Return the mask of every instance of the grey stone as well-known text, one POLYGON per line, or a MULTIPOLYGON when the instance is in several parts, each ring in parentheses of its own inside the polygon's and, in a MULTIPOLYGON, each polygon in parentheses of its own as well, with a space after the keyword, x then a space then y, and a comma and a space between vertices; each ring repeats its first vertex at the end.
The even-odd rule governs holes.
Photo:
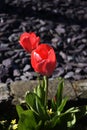
POLYGON ((28 80, 26 76, 22 75, 21 77, 20 75, 20 79, 24 81, 27 81, 28 80))
MULTIPOLYGON (((69 101, 70 99, 71 101, 74 100, 74 101, 77 100, 78 96, 81 99, 87 99, 87 80, 81 80, 75 81, 65 80, 64 84, 63 95, 64 97, 67 96, 69 101)), ((14 104, 21 103, 24 101, 25 93, 28 91, 32 91, 34 88, 35 87, 38 85, 38 81, 32 80, 29 80, 25 81, 18 81, 11 83, 10 88, 11 94, 14 95, 13 102, 14 104)), ((58 84, 58 80, 56 77, 55 80, 49 80, 48 95, 48 97, 49 99, 55 96, 57 89, 58 84)), ((87 102, 86 103, 87 105, 87 102)))
POLYGON ((67 57, 65 53, 61 51, 59 52, 61 53, 59 53, 61 57, 65 60, 67 59, 67 57))
POLYGON ((54 75, 52 76, 53 78, 60 77, 64 74, 64 69, 61 67, 59 67, 54 71, 54 75))
POLYGON ((25 72, 24 75, 28 80, 33 79, 33 75, 29 72, 25 72))
POLYGON ((26 64, 23 70, 23 72, 24 72, 28 71, 31 67, 29 64, 26 64))
POLYGON ((80 68, 76 68, 75 73, 79 73, 78 74, 80 73, 82 69, 80 68))
POLYGON ((4 101, 8 101, 10 97, 9 91, 7 86, 8 85, 4 83, 0 83, 0 103, 4 101))
POLYGON ((15 77, 19 77, 20 75, 20 71, 18 69, 14 69, 13 72, 13 76, 15 77))
POLYGON ((67 73, 64 77, 65 79, 72 78, 72 80, 74 76, 74 72, 71 71, 67 73))
POLYGON ((60 35, 65 33, 65 28, 64 30, 63 24, 62 26, 61 24, 57 26, 55 30, 56 30, 56 32, 60 35))
POLYGON ((25 57, 22 59, 22 64, 24 65, 29 64, 29 58, 25 57))
POLYGON ((6 67, 8 67, 8 68, 12 66, 12 61, 9 57, 8 59, 3 60, 2 64, 6 67))
POLYGON ((8 68, 6 67, 1 64, 0 65, 0 79, 3 78, 3 77, 8 75, 8 68))

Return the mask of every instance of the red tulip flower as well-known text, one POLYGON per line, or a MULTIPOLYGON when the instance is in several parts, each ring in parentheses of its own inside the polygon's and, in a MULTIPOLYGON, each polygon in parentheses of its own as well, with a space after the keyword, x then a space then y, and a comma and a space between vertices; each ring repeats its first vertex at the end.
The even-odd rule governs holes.
POLYGON ((39 36, 35 36, 37 35, 33 32, 29 33, 25 32, 20 36, 20 38, 19 42, 24 49, 28 52, 31 53, 33 49, 34 51, 35 47, 36 49, 40 41, 40 37, 39 36))
POLYGON ((48 76, 52 75, 53 72, 56 66, 56 56, 54 51, 52 47, 51 47, 47 44, 40 44, 36 49, 32 51, 31 56, 31 64, 35 71, 43 75, 48 76))

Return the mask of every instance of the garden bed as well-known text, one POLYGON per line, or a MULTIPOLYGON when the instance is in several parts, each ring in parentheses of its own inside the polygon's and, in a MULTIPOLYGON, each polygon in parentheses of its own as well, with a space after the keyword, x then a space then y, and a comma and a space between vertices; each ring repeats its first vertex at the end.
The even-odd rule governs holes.
MULTIPOLYGON (((32 91, 33 87, 37 84, 37 76, 34 71, 30 64, 30 54, 26 53, 23 49, 18 42, 19 41, 19 37, 22 33, 26 31, 28 32, 32 31, 36 33, 41 39, 41 43, 45 42, 52 46, 56 52, 57 60, 57 65, 53 75, 49 77, 50 81, 49 94, 49 99, 53 97, 56 91, 57 87, 56 87, 58 82, 56 78, 60 76, 65 79, 65 84, 63 96, 69 96, 68 106, 80 106, 87 105, 87 24, 86 26, 87 20, 87 1, 76 0, 76 2, 73 0, 56 0, 51 2, 47 0, 43 1, 37 0, 39 1, 31 0, 25 0, 15 1, 17 0, 9 1, 11 0, 6 0, 1 2, 0 7, 0 116, 0 120, 5 119, 5 118, 11 121, 12 118, 17 118, 15 106, 16 104, 24 102, 24 95, 27 90, 32 91)), ((86 125, 85 121, 87 121, 87 117, 85 117, 78 122, 79 126, 81 123, 83 127, 76 126, 80 129, 87 129, 87 125, 86 125)))
POLYGON ((31 80, 36 79, 36 76, 33 70, 30 65, 30 58, 29 54, 24 51, 18 43, 19 37, 24 31, 30 32, 31 31, 35 32, 41 38, 41 42, 43 43, 45 42, 53 46, 56 52, 57 60, 57 66, 55 71, 51 78, 54 78, 60 76, 66 79, 76 80, 85 79, 87 78, 87 27, 86 22, 87 24, 87 16, 86 18, 87 12, 87 3, 85 0, 83 1, 78 0, 75 2, 66 0, 56 0, 51 2, 46 0, 42 1, 38 0, 37 2, 29 0, 25 1, 21 0, 19 2, 15 0, 12 1, 8 0, 9 1, 4 1, 0 6, 2 7, 0 11, 0 65, 0 82, 2 82, 6 83, 13 82, 19 80, 31 80))

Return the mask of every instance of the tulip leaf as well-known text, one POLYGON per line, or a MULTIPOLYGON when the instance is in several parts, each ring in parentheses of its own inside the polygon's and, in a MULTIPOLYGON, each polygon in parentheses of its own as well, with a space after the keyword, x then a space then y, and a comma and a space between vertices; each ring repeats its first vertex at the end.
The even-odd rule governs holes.
MULTIPOLYGON (((27 110, 21 113, 21 115, 19 119, 19 122, 18 122, 18 130, 34 130, 34 129, 38 128, 37 130, 39 130, 39 126, 37 127, 37 121, 36 122, 35 113, 32 110, 27 110)), ((39 125, 40 125, 40 124, 39 125)))
POLYGON ((72 116, 71 110, 63 113, 60 113, 60 115, 57 115, 57 112, 54 117, 53 115, 53 117, 48 124, 45 125, 50 125, 51 128, 54 128, 57 129, 55 128, 63 130, 67 130, 67 122, 69 127, 70 127, 70 123, 72 123, 71 126, 75 124, 75 116, 74 112, 72 116), (68 124, 68 122, 69 122, 69 123, 68 124))
POLYGON ((42 103, 40 99, 35 93, 31 92, 30 92, 26 94, 26 103, 29 105, 30 109, 38 115, 40 119, 44 120, 45 119, 48 117, 47 112, 45 107, 42 103))
POLYGON ((24 111, 22 107, 20 105, 16 105, 16 109, 19 117, 20 117, 21 113, 24 111))
POLYGON ((58 85, 56 96, 57 108, 59 107, 62 101, 62 95, 63 91, 64 81, 63 79, 60 79, 58 85))
POLYGON ((36 113, 37 113, 36 104, 36 99, 37 95, 35 93, 31 92, 27 92, 26 97, 26 102, 30 108, 30 109, 36 113))
POLYGON ((47 112, 46 108, 45 107, 42 103, 38 97, 36 99, 36 106, 39 116, 41 120, 45 120, 49 118, 47 112))
POLYGON ((51 106, 53 111, 56 111, 57 110, 57 106, 56 102, 55 97, 51 100, 51 106))
POLYGON ((36 90, 36 92, 35 92, 38 96, 40 99, 42 104, 44 105, 45 99, 45 94, 44 87, 40 84, 35 88, 36 90))
POLYGON ((63 99, 60 105, 57 110, 57 111, 62 112, 68 100, 67 96, 66 98, 63 99))

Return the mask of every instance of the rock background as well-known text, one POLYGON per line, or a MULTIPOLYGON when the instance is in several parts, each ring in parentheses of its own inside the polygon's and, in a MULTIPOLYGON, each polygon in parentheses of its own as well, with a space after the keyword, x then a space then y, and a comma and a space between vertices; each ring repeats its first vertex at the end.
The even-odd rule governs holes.
POLYGON ((27 80, 36 79, 36 75, 33 70, 30 64, 30 54, 29 54, 23 50, 23 48, 19 45, 18 41, 21 34, 26 31, 28 32, 33 31, 38 35, 41 37, 41 42, 43 43, 47 43, 54 47, 56 53, 57 59, 57 65, 54 74, 49 78, 54 78, 60 76, 65 78, 66 79, 76 80, 85 79, 87 78, 87 2, 86 0, 80 1, 82 0, 52 0, 54 1, 45 0, 1 0, 0 7, 0 82, 6 83, 10 83, 19 80, 27 80))

